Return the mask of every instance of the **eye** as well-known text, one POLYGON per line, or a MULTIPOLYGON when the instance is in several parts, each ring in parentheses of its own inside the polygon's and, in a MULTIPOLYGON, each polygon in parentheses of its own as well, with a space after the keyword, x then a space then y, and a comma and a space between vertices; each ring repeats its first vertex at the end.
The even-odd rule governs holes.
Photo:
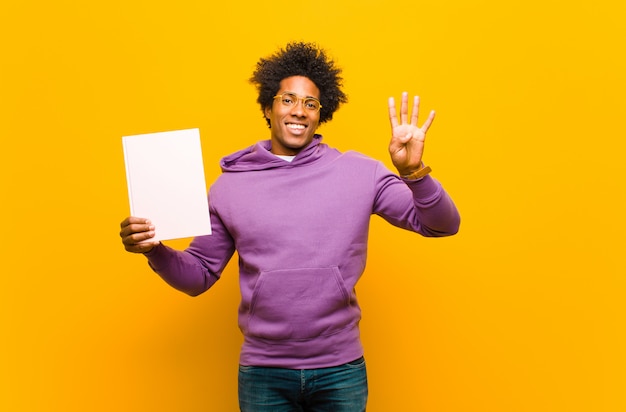
POLYGON ((295 101, 295 96, 291 94, 283 94, 282 96, 282 100, 283 104, 288 105, 293 105, 293 104, 295 101))
POLYGON ((313 110, 317 110, 318 106, 318 105, 317 101, 310 99, 305 101, 305 105, 307 109, 313 110))

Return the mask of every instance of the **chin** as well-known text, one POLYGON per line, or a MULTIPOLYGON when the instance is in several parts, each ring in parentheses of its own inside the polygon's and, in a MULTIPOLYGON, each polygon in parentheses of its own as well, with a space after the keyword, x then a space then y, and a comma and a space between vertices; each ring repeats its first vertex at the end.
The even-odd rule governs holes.
POLYGON ((285 147, 290 149, 299 150, 307 146, 312 140, 311 138, 301 137, 295 137, 297 138, 292 138, 287 140, 284 145, 285 145, 285 147))

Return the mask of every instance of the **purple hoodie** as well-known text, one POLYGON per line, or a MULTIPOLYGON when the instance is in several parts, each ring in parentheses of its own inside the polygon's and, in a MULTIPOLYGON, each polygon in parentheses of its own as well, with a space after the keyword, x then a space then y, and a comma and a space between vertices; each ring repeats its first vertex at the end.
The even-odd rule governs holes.
POLYGON ((299 369, 336 366, 353 360, 363 355, 358 326, 361 316, 354 287, 365 269, 370 216, 376 213, 393 225, 431 237, 452 235, 457 232, 460 220, 456 207, 438 182, 429 176, 417 181, 406 181, 386 169, 382 163, 354 152, 341 153, 321 143, 321 136, 317 135, 290 163, 270 153, 270 141, 264 141, 222 159, 222 174, 208 191, 213 235, 196 237, 184 252, 160 245, 147 254, 150 266, 170 285, 193 296, 203 293, 218 280, 224 268, 236 250, 239 258, 241 301, 239 309, 239 326, 245 338, 239 361, 243 365, 268 366, 299 369))

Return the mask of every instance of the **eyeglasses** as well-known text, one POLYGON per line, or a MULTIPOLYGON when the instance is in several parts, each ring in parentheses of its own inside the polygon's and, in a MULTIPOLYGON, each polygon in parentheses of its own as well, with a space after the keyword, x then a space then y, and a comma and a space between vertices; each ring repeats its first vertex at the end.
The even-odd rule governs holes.
POLYGON ((300 100, 303 101, 304 106, 303 107, 307 110, 311 112, 318 112, 322 107, 320 102, 318 99, 311 97, 303 97, 299 96, 292 92, 284 92, 275 96, 274 95, 274 99, 281 99, 281 101, 284 106, 291 107, 297 104, 300 100))

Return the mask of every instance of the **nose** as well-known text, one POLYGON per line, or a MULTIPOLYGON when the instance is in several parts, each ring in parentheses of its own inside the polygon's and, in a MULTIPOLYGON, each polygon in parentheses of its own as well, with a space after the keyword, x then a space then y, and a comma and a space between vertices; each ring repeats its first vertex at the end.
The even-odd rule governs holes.
POLYGON ((304 107, 304 99, 302 99, 298 98, 298 99, 295 103, 291 108, 291 113, 296 116, 300 117, 304 117, 306 112, 306 110, 304 107))

